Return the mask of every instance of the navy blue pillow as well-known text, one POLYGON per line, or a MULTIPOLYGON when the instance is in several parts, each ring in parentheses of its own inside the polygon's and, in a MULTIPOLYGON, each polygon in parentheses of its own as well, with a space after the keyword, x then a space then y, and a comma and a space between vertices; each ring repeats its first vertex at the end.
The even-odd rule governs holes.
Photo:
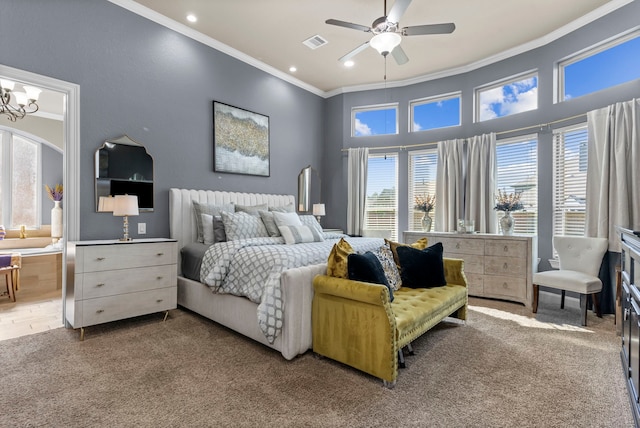
POLYGON ((385 285, 389 289, 390 301, 394 300, 393 292, 387 280, 382 266, 378 258, 372 252, 368 251, 366 253, 362 254, 353 253, 348 255, 347 262, 348 279, 359 281, 385 285))
POLYGON ((416 288, 427 288, 447 285, 444 273, 443 256, 443 248, 442 243, 437 243, 422 250, 416 249, 409 246, 398 246, 397 250, 399 261, 401 278, 403 287, 416 288))

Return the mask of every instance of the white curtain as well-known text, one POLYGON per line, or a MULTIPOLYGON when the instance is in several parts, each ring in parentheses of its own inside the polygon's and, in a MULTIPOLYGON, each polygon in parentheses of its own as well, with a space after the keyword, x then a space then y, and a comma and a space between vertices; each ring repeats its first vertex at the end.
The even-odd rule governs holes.
POLYGON ((464 140, 460 139, 450 140, 438 142, 438 153, 436 187, 436 214, 435 231, 457 231, 457 219, 464 217, 464 154, 464 140))
POLYGON ((467 155, 466 162, 467 168, 465 188, 465 219, 475 221, 475 230, 484 233, 497 233, 497 227, 496 214, 494 210, 494 196, 496 185, 496 137, 494 133, 471 137, 467 141, 467 155))
POLYGON ((348 150, 348 190, 347 213, 347 234, 352 235, 361 235, 364 227, 364 220, 366 200, 367 177, 368 165, 368 158, 369 148, 353 148, 348 150))
POLYGON ((635 230, 640 229, 640 175, 639 171, 640 159, 640 100, 635 99, 630 101, 618 103, 604 108, 588 112, 588 157, 587 180, 586 221, 586 236, 609 238, 609 251, 620 252, 620 242, 615 230, 616 225, 635 230))

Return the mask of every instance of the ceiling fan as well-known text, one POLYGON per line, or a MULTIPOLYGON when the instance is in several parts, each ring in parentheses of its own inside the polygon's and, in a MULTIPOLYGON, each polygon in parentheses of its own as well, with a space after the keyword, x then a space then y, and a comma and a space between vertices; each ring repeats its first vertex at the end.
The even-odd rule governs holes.
MULTIPOLYGON (((405 12, 412 0, 397 0, 387 15, 383 16, 375 20, 370 27, 334 19, 329 19, 325 21, 327 24, 334 25, 366 32, 373 33, 374 35, 371 40, 364 43, 348 53, 339 59, 340 62, 345 62, 370 46, 377 50, 385 58, 390 52, 398 65, 405 64, 409 59, 400 45, 401 40, 401 36, 425 35, 434 34, 447 34, 452 33, 455 29, 455 23, 450 23, 423 25, 399 28, 399 20, 405 12)), ((384 0, 384 12, 386 15, 386 0, 384 0)))

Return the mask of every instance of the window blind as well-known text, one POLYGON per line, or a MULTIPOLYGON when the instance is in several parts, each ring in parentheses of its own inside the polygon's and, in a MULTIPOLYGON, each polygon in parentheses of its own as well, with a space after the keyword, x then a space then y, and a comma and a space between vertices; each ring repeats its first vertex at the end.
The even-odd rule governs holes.
POLYGON ((584 236, 586 212, 587 148, 587 140, 588 134, 586 125, 580 125, 575 127, 564 128, 554 131, 553 140, 553 195, 554 199, 553 212, 553 235, 584 236))
MULTIPOLYGON (((497 189, 509 193, 517 192, 521 193, 521 201, 524 206, 524 210, 512 212, 515 222, 514 233, 525 234, 537 234, 537 226, 538 197, 537 176, 537 140, 535 136, 525 136, 512 139, 508 139, 497 142, 496 147, 496 159, 497 173, 496 177, 497 189)), ((499 211, 498 218, 503 214, 499 211)))
POLYGON ((388 154, 384 155, 370 154, 368 160, 367 191, 367 197, 365 211, 365 234, 382 236, 385 235, 397 241, 397 154, 388 154))
MULTIPOLYGON (((424 213, 415 209, 415 200, 416 196, 425 196, 429 195, 434 196, 436 191, 437 153, 437 149, 424 150, 409 152, 409 159, 408 214, 409 212, 408 224, 410 230, 421 230, 421 219, 424 213)), ((428 214, 435 223, 435 209, 428 214)))

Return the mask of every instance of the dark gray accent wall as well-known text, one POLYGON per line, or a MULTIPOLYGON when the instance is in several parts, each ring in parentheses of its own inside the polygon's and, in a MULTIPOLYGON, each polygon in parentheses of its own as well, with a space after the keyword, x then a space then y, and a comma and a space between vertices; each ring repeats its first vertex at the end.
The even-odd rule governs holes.
POLYGON ((174 187, 250 192, 297 194, 297 175, 308 164, 320 171, 324 138, 324 99, 104 0, 2 0, 0 19, 0 64, 78 84, 80 88, 81 165, 80 230, 81 239, 107 239, 120 237, 122 220, 108 214, 95 212, 93 155, 104 141, 126 134, 145 145, 155 161, 155 211, 130 219, 133 238, 137 236, 136 222, 147 222, 147 237, 169 236, 168 189, 174 187), (212 99, 270 116, 270 178, 232 174, 215 174, 213 170, 212 99))
MULTIPOLYGON (((533 50, 466 73, 403 87, 342 94, 326 100, 326 132, 323 192, 329 199, 326 223, 336 227, 346 228, 347 172, 346 154, 341 149, 356 147, 377 147, 431 143, 447 139, 468 137, 490 132, 502 132, 555 121, 577 115, 618 102, 640 97, 640 80, 635 81, 558 104, 553 103, 553 84, 554 66, 557 61, 639 25, 640 3, 636 1, 555 41, 533 50), (476 87, 531 70, 538 70, 539 94, 538 109, 480 123, 473 123, 473 94, 476 87), (462 124, 456 127, 413 133, 408 132, 408 104, 412 100, 456 91, 462 92, 462 124), (351 138, 350 112, 353 107, 379 104, 399 102, 399 135, 351 138), (341 157, 343 162, 335 161, 341 157)), ((538 133, 539 193, 538 245, 542 271, 550 268, 547 261, 552 255, 552 133, 546 129, 538 133)), ((399 234, 408 228, 408 152, 402 149, 399 153, 399 234)), ((537 129, 530 129, 519 133, 503 134, 498 138, 535 133, 537 129)), ((380 62, 380 75, 382 83, 384 66, 382 56, 380 62)), ((555 127, 565 126, 579 122, 573 119, 555 127)), ((389 71, 386 77, 393 82, 393 72, 389 71)), ((421 53, 407 52, 410 57, 421 53)))

